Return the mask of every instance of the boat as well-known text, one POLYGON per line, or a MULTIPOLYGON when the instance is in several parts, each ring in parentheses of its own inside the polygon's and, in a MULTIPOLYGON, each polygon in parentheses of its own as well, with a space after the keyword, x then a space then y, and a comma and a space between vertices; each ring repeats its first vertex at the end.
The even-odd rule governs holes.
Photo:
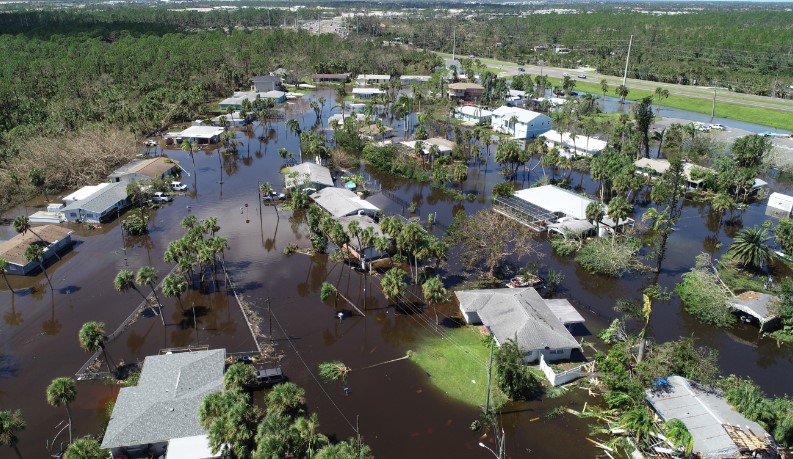
POLYGON ((510 288, 538 287, 544 283, 544 279, 537 275, 533 274, 526 275, 519 275, 514 277, 505 285, 510 288))

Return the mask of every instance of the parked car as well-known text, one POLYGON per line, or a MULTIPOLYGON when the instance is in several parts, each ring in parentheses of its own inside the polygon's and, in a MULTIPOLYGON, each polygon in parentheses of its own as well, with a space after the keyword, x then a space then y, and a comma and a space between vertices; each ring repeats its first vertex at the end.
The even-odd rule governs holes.
POLYGON ((286 198, 286 195, 283 193, 279 193, 275 191, 271 191, 269 196, 265 196, 264 199, 275 200, 282 200, 286 198))
POLYGON ((255 384, 258 388, 267 387, 286 381, 286 379, 280 367, 272 368, 260 369, 256 371, 255 384))
POLYGON ((569 77, 570 75, 569 73, 565 72, 564 74, 563 72, 563 77, 569 77))
POLYGON ((520 72, 525 72, 525 68, 521 67, 520 66, 517 70, 520 72))
POLYGON ((587 75, 585 74, 579 74, 578 77, 580 79, 587 79, 587 75))
POLYGON ((172 181, 170 185, 170 186, 173 191, 183 191, 187 189, 187 185, 186 185, 179 181, 172 181))
POLYGON ((519 61, 521 60, 517 61, 517 65, 521 66, 525 64, 525 62, 523 61, 519 61))
POLYGON ((714 124, 709 124, 709 126, 708 127, 713 130, 719 130, 723 131, 727 129, 726 128, 724 125, 713 123, 714 124))
POLYGON ((162 192, 155 192, 152 196, 152 201, 156 203, 169 202, 173 200, 173 196, 166 194, 162 192))
POLYGON ((711 129, 706 124, 699 122, 694 122, 693 125, 695 130, 701 132, 707 132, 711 129))

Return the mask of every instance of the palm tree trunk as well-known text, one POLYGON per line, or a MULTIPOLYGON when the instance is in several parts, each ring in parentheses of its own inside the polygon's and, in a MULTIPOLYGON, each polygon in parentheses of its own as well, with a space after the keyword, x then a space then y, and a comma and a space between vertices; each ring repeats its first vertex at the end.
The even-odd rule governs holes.
POLYGON ((43 264, 40 260, 39 265, 51 289, 53 289, 50 279, 43 264))
POLYGON ((155 289, 153 284, 152 286, 151 284, 151 288, 157 302, 158 306, 158 312, 160 316, 163 326, 167 325, 165 324, 164 317, 162 313, 162 306, 155 289))
POLYGON ((69 431, 69 443, 72 443, 72 416, 71 409, 69 403, 66 403, 65 405, 69 422, 69 427, 68 425, 69 431))
POLYGON ((15 291, 11 285, 5 272, 3 272, 2 275, 5 282, 10 291, 11 291, 12 295, 15 294, 15 291))

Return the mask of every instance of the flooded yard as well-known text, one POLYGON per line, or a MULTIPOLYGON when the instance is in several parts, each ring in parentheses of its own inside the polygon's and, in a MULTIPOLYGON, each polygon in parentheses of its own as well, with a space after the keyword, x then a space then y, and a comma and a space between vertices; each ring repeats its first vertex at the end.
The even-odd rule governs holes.
MULTIPOLYGON (((134 292, 119 293, 112 286, 117 270, 152 265, 164 277, 171 269, 161 257, 168 242, 182 236, 181 219, 190 214, 202 219, 215 215, 231 247, 224 255, 238 293, 260 314, 288 378, 306 389, 309 409, 318 413, 322 432, 340 439, 354 435, 356 426, 379 458, 428 457, 485 458, 491 454, 479 446, 482 433, 470 431, 471 422, 479 418, 478 400, 468 404, 453 401, 431 385, 433 378, 407 359, 368 369, 362 368, 404 356, 422 337, 438 333, 429 315, 400 313, 382 296, 377 279, 328 260, 328 256, 284 255, 286 244, 310 247, 306 227, 299 215, 264 206, 260 215, 257 200, 258 183, 268 181, 281 188, 279 148, 297 152, 297 141, 280 120, 269 126, 255 124, 237 133, 238 155, 222 155, 220 165, 216 149, 195 153, 195 174, 188 154, 174 147, 164 150, 192 175, 181 177, 190 192, 154 211, 148 236, 123 239, 116 221, 92 231, 70 223, 76 243, 72 251, 47 269, 55 289, 51 292, 43 276, 12 279, 14 287, 23 291, 13 296, 0 284, 0 409, 21 409, 28 426, 18 442, 24 457, 44 457, 47 439, 53 436, 65 413, 46 404, 45 388, 54 377, 74 374, 89 357, 78 345, 77 332, 86 320, 104 321, 110 334, 141 301, 134 292), (366 313, 339 320, 333 301, 320 302, 320 287, 327 279, 366 313), (341 383, 323 383, 317 377, 317 364, 329 360, 342 360, 352 368, 347 396, 341 383)), ((709 206, 687 202, 677 230, 671 236, 661 272, 614 279, 587 274, 569 257, 554 256, 544 235, 536 237, 543 256, 537 260, 543 267, 561 271, 565 276, 556 296, 569 298, 585 317, 588 330, 595 333, 618 315, 612 308, 618 298, 640 298, 641 290, 655 281, 671 290, 702 250, 720 258, 738 227, 716 224, 709 206)), ((164 299, 165 327, 157 316, 145 314, 107 347, 114 361, 135 362, 163 348, 202 344, 236 353, 256 349, 235 298, 222 285, 210 295, 191 291, 180 300, 164 299)), ((758 337, 756 326, 742 325, 725 330, 703 325, 684 311, 677 297, 655 306, 649 334, 660 342, 694 335, 698 343, 718 349, 723 372, 752 377, 767 392, 780 395, 791 389, 783 375, 793 372, 793 347, 758 337)), ((566 413, 546 420, 543 415, 558 405, 579 409, 592 398, 576 388, 558 399, 506 405, 501 416, 510 457, 592 457, 597 451, 587 440, 587 423, 566 413)), ((459 209, 471 213, 490 206, 489 192, 502 178, 492 159, 493 146, 488 170, 472 165, 462 191, 477 195, 473 202, 456 202, 428 184, 412 183, 363 168, 363 172, 382 190, 370 199, 387 214, 406 213, 405 203, 416 203, 422 220, 436 213, 435 235, 441 235, 459 209)), ((78 383, 78 397, 73 406, 76 437, 99 431, 106 402, 114 399, 118 387, 95 381, 78 383)), ((740 215, 743 228, 764 222, 765 202, 758 202, 740 215)), ((316 121, 305 100, 290 106, 290 114, 306 129, 316 121)), ((441 271, 449 287, 459 286, 461 268, 453 250, 448 264, 441 271)), ((571 181, 593 195, 598 186, 588 177, 573 171, 571 181)), ((517 179, 528 185, 543 174, 539 167, 519 174, 517 179)), ((766 178, 774 191, 789 192, 791 185, 766 178)), ((637 219, 647 206, 638 200, 635 210, 637 219)), ((306 99, 322 95, 332 100, 332 91, 322 90, 306 99)), ((31 201, 27 207, 43 207, 43 202, 31 201)), ((22 212, 20 208, 4 216, 12 218, 22 212)), ((14 228, 0 227, 6 237, 14 228)), ((402 123, 395 120, 393 127, 401 132, 402 123)))

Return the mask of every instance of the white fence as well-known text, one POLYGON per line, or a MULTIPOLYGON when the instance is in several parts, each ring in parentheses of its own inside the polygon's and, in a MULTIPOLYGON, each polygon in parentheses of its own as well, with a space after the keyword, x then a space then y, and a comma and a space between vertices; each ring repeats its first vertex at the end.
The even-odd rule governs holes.
POLYGON ((544 357, 541 352, 540 359, 540 368, 553 387, 564 384, 574 380, 580 377, 582 365, 558 374, 545 362, 544 357))

